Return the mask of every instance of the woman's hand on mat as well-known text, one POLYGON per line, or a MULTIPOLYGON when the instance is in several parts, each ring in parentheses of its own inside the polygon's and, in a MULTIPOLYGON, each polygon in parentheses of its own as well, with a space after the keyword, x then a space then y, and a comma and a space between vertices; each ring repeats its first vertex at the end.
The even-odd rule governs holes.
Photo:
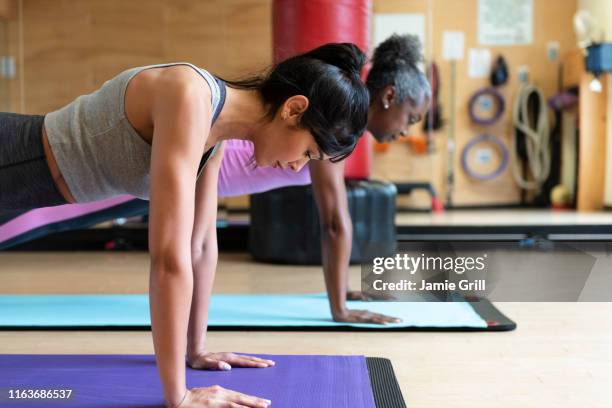
POLYGON ((201 388, 195 388, 188 390, 183 401, 175 408, 223 408, 227 407, 246 408, 267 408, 271 403, 271 401, 264 399, 244 394, 223 388, 217 385, 209 387, 201 388))
POLYGON ((368 311, 369 310, 356 310, 346 309, 344 312, 338 313, 333 316, 336 322, 361 323, 388 324, 386 323, 400 323, 401 319, 394 317, 389 316, 368 311))
POLYGON ((274 361, 246 355, 240 355, 229 352, 220 352, 216 353, 206 352, 202 352, 191 355, 188 355, 187 361, 190 367, 196 369, 219 370, 227 371, 234 367, 263 368, 276 365, 274 361))
POLYGON ((362 291, 354 291, 348 290, 346 296, 346 300, 356 301, 360 301, 383 300, 393 300, 397 298, 389 294, 384 293, 378 294, 372 294, 366 293, 362 291))

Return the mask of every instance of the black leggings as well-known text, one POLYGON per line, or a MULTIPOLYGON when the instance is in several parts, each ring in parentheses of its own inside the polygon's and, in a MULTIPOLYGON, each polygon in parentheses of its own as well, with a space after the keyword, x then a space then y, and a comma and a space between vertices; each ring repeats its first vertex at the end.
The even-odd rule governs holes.
POLYGON ((54 182, 45 158, 41 135, 44 116, 34 115, 26 115, 0 112, 0 219, 13 213, 36 208, 66 204, 66 201, 58 190, 54 182))

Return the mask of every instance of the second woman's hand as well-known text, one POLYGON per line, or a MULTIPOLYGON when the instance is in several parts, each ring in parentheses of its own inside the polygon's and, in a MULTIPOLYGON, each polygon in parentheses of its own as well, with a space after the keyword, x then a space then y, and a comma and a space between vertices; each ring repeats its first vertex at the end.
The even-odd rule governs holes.
POLYGON ((241 355, 229 352, 220 352, 216 353, 206 352, 200 352, 187 355, 187 362, 190 367, 195 369, 214 370, 220 370, 225 371, 229 370, 233 367, 262 368, 270 367, 275 365, 274 361, 246 355, 241 355))
POLYGON ((367 310, 358 310, 346 309, 339 313, 333 314, 334 321, 338 322, 355 323, 366 323, 379 324, 383 325, 391 323, 399 323, 403 321, 399 318, 389 316, 382 314, 371 312, 367 310))

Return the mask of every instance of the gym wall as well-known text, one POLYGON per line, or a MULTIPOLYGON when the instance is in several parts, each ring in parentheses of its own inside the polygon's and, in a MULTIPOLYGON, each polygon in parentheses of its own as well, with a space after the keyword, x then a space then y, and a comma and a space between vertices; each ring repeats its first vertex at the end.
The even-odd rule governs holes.
MULTIPOLYGON (((604 41, 612 42, 612 3, 608 0, 578 0, 578 8, 590 11, 603 31, 604 41)), ((612 119, 607 121, 607 148, 605 196, 604 201, 606 206, 612 207, 612 119)), ((607 117, 612 118, 612 74, 607 74, 607 83, 608 87, 607 94, 607 117)))
MULTIPOLYGON (((426 56, 433 59, 439 65, 441 82, 440 97, 444 118, 450 117, 450 63, 442 59, 442 37, 444 31, 463 31, 465 35, 465 51, 463 60, 457 63, 456 96, 456 130, 455 137, 456 145, 454 165, 455 185, 452 204, 460 206, 510 204, 519 202, 520 195, 509 169, 496 179, 485 182, 470 180, 460 167, 460 155, 464 146, 473 136, 485 130, 502 139, 509 148, 512 127, 511 118, 512 103, 518 87, 518 66, 523 65, 529 66, 529 80, 542 89, 547 98, 556 92, 558 79, 558 64, 547 60, 547 42, 559 41, 561 56, 577 48, 572 22, 573 15, 577 9, 577 0, 533 0, 533 44, 522 46, 480 46, 477 40, 477 0, 397 0, 374 0, 374 13, 422 13, 428 18, 428 3, 431 3, 431 26, 425 29, 433 34, 426 42, 433 47, 425 51, 426 56), (473 79, 468 77, 467 49, 487 47, 491 52, 493 60, 500 53, 506 58, 510 73, 510 81, 500 89, 506 100, 506 112, 500 121, 494 125, 484 128, 473 125, 469 118, 467 106, 470 97, 478 89, 488 85, 488 78, 473 79)), ((375 153, 373 163, 373 178, 397 181, 431 181, 442 198, 446 197, 447 158, 446 143, 448 130, 446 126, 434 134, 435 150, 434 155, 414 155, 407 143, 393 143, 385 153, 375 153)), ((428 197, 420 195, 403 202, 407 205, 428 207, 428 197)), ((414 127, 421 133, 421 124, 414 127)))
MULTIPOLYGON (((23 0, 24 97, 21 102, 19 89, 13 89, 12 110, 30 113, 42 113, 59 108, 81 94, 95 90, 105 81, 125 69, 136 66, 175 61, 189 61, 221 76, 231 77, 264 67, 271 61, 271 0, 208 0, 204 3, 196 0, 23 0)), ((14 55, 18 55, 17 21, 12 21, 14 55)), ((16 80, 12 82, 17 88, 20 81, 16 80)))
MULTIPOLYGON (((62 106, 81 94, 93 91, 105 81, 125 68, 147 64, 185 60, 204 67, 221 76, 234 77, 238 74, 259 69, 271 63, 271 0, 207 0, 205 8, 199 0, 23 0, 23 82, 17 78, 10 83, 10 107, 14 112, 43 113, 62 106)), ((533 43, 526 46, 489 47, 493 56, 502 53, 508 61, 511 81, 502 89, 508 106, 501 122, 485 129, 509 144, 511 132, 510 114, 512 101, 517 88, 517 69, 519 65, 528 65, 531 80, 549 96, 556 90, 558 65, 546 59, 546 46, 549 41, 559 41, 561 55, 576 48, 571 19, 577 8, 577 0, 556 0, 552 8, 550 0, 534 0, 533 43)), ((465 49, 480 47, 477 43, 477 0, 373 0, 374 13, 421 13, 431 17, 427 33, 432 35, 425 41, 433 46, 425 52, 439 64, 441 80, 441 103, 445 119, 449 116, 449 94, 450 64, 442 59, 442 32, 456 30, 465 32, 465 49)), ((466 104, 474 91, 487 84, 487 80, 467 78, 467 54, 457 66, 455 184, 453 199, 454 205, 483 205, 518 203, 519 192, 508 170, 499 178, 486 182, 470 180, 463 172, 458 159, 462 148, 474 135, 483 130, 470 124, 466 104)), ((432 155, 414 155, 407 143, 394 143, 386 153, 375 153, 372 174, 373 178, 396 181, 432 181, 441 197, 445 198, 447 165, 446 139, 448 127, 434 134, 436 150, 432 155)), ((9 22, 9 51, 11 55, 19 55, 19 33, 17 19, 9 22)), ((429 198, 415 194, 407 204, 427 207, 429 198)), ((414 130, 421 132, 419 123, 414 130)))

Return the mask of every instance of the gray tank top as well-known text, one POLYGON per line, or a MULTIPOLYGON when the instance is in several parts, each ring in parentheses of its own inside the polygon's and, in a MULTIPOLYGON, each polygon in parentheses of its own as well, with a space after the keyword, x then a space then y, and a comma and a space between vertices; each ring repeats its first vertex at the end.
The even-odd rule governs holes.
MULTIPOLYGON (((152 68, 180 65, 188 65, 197 71, 207 82, 211 89, 213 113, 213 124, 222 109, 225 98, 225 84, 206 71, 188 63, 180 63, 161 64, 132 68, 105 82, 101 88, 90 94, 81 96, 68 105, 45 116, 44 125, 51 148, 60 170, 71 193, 78 203, 95 201, 114 196, 127 194, 143 199, 149 199, 151 147, 136 131, 128 121, 125 112, 125 91, 130 80, 141 71, 152 68)), ((203 155, 198 171, 198 177, 207 161, 213 156, 220 144, 216 144, 203 155)))

